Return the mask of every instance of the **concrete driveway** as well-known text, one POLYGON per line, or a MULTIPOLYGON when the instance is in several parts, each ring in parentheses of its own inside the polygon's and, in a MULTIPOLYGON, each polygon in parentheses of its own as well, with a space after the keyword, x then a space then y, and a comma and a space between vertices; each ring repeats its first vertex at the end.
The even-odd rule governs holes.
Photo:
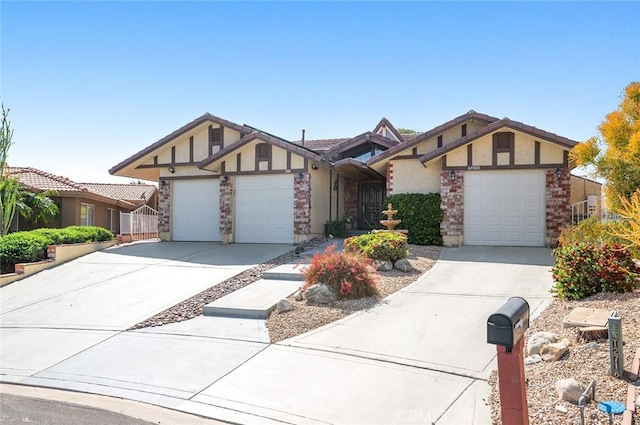
MULTIPOLYGON (((5 341, 4 332, 80 332, 86 340, 73 350, 54 338, 39 344, 55 354, 40 355, 25 343, 18 349, 2 349, 2 374, 8 359, 12 368, 7 369, 20 383, 55 387, 128 398, 231 422, 250 424, 389 424, 393 423, 490 424, 489 410, 482 400, 490 394, 486 379, 495 367, 495 347, 486 344, 486 318, 512 295, 525 296, 535 316, 550 302, 552 256, 550 250, 539 248, 462 247, 443 249, 440 261, 415 283, 384 300, 375 307, 303 335, 272 345, 265 338, 263 321, 199 317, 193 320, 145 330, 120 332, 139 319, 115 330, 71 330, 60 327, 43 329, 3 329, 3 347, 5 341)), ((84 300, 98 308, 101 303, 90 297, 84 300)), ((43 316, 31 323, 45 323, 48 319, 43 316)), ((116 318, 104 318, 112 327, 116 318)), ((52 323, 63 323, 57 318, 51 318, 52 323)))
POLYGON ((113 248, 94 253, 19 281, 0 289, 0 378, 5 381, 18 382, 120 333, 135 324, 167 308, 249 268, 289 251, 290 245, 190 243, 153 242, 113 248))

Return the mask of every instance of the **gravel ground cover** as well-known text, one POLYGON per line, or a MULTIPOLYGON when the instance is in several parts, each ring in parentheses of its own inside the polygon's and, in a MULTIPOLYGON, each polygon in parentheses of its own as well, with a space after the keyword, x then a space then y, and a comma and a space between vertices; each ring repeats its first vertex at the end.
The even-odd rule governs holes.
MULTIPOLYGON (((624 380, 610 377, 609 339, 597 340, 597 346, 593 348, 578 340, 576 328, 562 329, 562 319, 576 307, 597 308, 616 310, 622 318, 623 349, 625 370, 630 369, 636 349, 640 346, 640 290, 623 294, 614 293, 601 293, 580 301, 566 301, 556 300, 532 323, 530 328, 525 334, 525 348, 528 337, 537 331, 551 331, 574 342, 568 353, 557 362, 542 362, 525 366, 525 378, 527 382, 527 398, 531 424, 581 424, 580 411, 577 406, 566 401, 559 401, 555 386, 557 380, 572 377, 587 386, 592 379, 596 382, 596 403, 592 402, 585 408, 585 424, 610 424, 608 416, 597 409, 597 401, 615 400, 626 404, 627 396, 628 372, 624 380), (560 412, 557 407, 566 408, 566 413, 560 412)), ((497 372, 493 372, 489 381, 492 391, 489 403, 491 407, 493 424, 501 424, 500 412, 499 391, 497 383, 497 372)), ((622 415, 614 417, 612 424, 621 424, 622 415)), ((640 393, 640 387, 635 392, 640 393)))
POLYGON ((308 305, 305 300, 297 302, 292 295, 289 300, 293 305, 295 310, 282 313, 272 312, 267 321, 267 325, 272 343, 296 336, 340 319, 357 311, 369 308, 385 297, 405 287, 415 281, 435 264, 440 255, 441 247, 409 245, 409 254, 408 259, 415 270, 409 273, 405 273, 395 269, 387 272, 380 272, 380 278, 377 286, 380 293, 376 296, 357 299, 342 300, 326 305, 308 305))
POLYGON ((260 280, 264 271, 268 270, 280 265, 297 261, 298 257, 297 252, 301 249, 306 250, 319 245, 325 241, 325 238, 315 238, 301 244, 295 249, 268 262, 247 270, 208 289, 148 319, 133 326, 129 330, 139 329, 149 327, 153 327, 188 320, 202 315, 204 306, 216 300, 256 281, 260 280))

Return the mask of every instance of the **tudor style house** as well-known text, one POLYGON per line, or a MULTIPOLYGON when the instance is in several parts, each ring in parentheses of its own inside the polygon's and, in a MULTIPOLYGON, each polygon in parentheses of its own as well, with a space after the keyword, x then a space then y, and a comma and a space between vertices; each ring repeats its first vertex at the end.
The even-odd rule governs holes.
POLYGON ((247 125, 236 124, 207 113, 171 133, 112 168, 110 174, 159 182, 159 229, 162 240, 187 241, 220 241, 226 243, 296 243, 323 234, 326 220, 340 220, 347 216, 352 217, 358 229, 378 228, 385 195, 399 193, 441 193, 444 216, 441 229, 445 245, 545 246, 553 243, 561 228, 571 222, 571 184, 569 151, 577 142, 507 118, 501 119, 471 111, 421 134, 402 135, 384 117, 374 129, 351 138, 337 139, 288 141, 247 125))

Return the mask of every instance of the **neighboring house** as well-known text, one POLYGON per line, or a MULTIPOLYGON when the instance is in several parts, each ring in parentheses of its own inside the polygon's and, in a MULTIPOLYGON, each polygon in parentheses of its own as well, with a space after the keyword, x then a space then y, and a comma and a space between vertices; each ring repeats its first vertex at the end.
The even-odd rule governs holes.
POLYGON ((72 225, 90 225, 103 227, 117 234, 120 230, 120 212, 129 212, 145 204, 155 208, 157 204, 157 189, 155 185, 137 184, 112 184, 80 183, 74 182, 64 177, 45 172, 31 167, 6 167, 5 171, 7 175, 17 178, 24 187, 33 192, 54 191, 55 195, 51 197, 59 207, 60 213, 57 219, 50 223, 38 223, 37 225, 27 222, 17 213, 11 231, 28 230, 39 227, 49 227, 60 228, 72 225))
POLYGON ((207 113, 173 132, 110 169, 114 175, 159 182, 159 236, 165 240, 238 242, 243 243, 295 243, 323 234, 326 221, 352 217, 360 230, 378 227, 385 196, 397 193, 441 193, 444 216, 441 231, 445 244, 539 246, 552 244, 561 227, 571 222, 569 150, 578 142, 506 118, 501 119, 471 111, 424 133, 402 136, 387 119, 382 119, 373 130, 351 138, 320 140, 287 141, 250 126, 236 124, 207 113))

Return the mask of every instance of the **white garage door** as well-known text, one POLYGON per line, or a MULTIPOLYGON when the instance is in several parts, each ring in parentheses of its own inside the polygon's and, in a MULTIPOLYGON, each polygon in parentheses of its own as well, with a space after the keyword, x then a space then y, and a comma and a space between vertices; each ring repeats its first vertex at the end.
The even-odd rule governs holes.
POLYGON ((464 244, 469 245, 524 246, 545 246, 545 175, 543 170, 522 170, 520 171, 467 171, 464 176, 464 244))
POLYGON ((239 176, 235 180, 235 240, 239 243, 294 243, 294 189, 293 174, 273 175, 239 176))
POLYGON ((172 240, 177 241, 221 241, 219 229, 219 179, 194 179, 192 180, 177 180, 172 182, 172 197, 171 201, 172 213, 172 240))

